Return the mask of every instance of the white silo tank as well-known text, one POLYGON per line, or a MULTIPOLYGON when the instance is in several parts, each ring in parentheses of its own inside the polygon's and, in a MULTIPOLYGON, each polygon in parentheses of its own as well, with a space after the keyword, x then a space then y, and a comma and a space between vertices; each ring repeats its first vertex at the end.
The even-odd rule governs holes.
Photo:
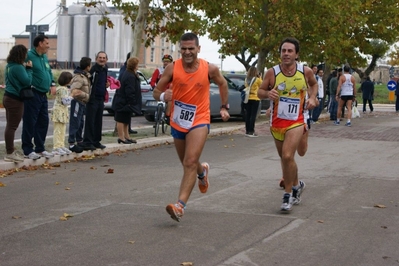
POLYGON ((121 53, 122 52, 120 48, 120 43, 123 41, 121 37, 122 35, 123 24, 124 24, 122 15, 114 14, 107 15, 114 25, 113 24, 113 28, 107 28, 106 32, 106 45, 105 49, 108 56, 108 64, 113 66, 111 67, 118 67, 120 62, 124 61, 123 57, 125 57, 126 56, 121 53))
POLYGON ((68 7, 68 14, 72 16, 75 15, 84 15, 86 12, 86 7, 82 4, 73 4, 69 6, 68 7))
POLYGON ((75 15, 74 18, 73 30, 72 49, 72 59, 74 63, 79 63, 80 59, 83 57, 90 57, 88 52, 89 26, 89 16, 87 15, 75 15))
POLYGON ((62 15, 58 17, 58 25, 57 48, 57 60, 61 67, 64 68, 69 68, 69 65, 72 59, 72 41, 73 17, 68 15, 62 15))
POLYGON ((90 22, 89 31, 90 35, 88 35, 89 39, 89 56, 93 59, 91 60, 95 61, 95 57, 98 52, 104 50, 105 39, 104 38, 104 26, 98 24, 98 21, 102 19, 102 15, 90 15, 90 22))

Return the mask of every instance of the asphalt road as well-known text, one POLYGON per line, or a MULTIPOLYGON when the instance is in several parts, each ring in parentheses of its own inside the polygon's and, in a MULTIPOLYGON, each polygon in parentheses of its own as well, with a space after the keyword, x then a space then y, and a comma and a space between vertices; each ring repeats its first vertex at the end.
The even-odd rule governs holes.
POLYGON ((297 157, 300 179, 306 182, 301 205, 295 206, 289 215, 279 213, 283 191, 277 186, 281 175, 280 163, 267 124, 257 125, 258 138, 245 138, 242 126, 229 134, 212 134, 207 141, 201 160, 210 163, 210 189, 202 195, 195 186, 182 221, 178 224, 165 213, 165 206, 176 201, 182 172, 173 144, 165 139, 149 147, 68 161, 52 167, 44 165, 33 171, 21 171, 0 179, 5 186, 0 188, 0 266, 43 265, 179 265, 184 262, 191 262, 195 265, 326 265, 399 265, 399 259, 399 179, 397 163, 399 155, 399 114, 376 113, 352 120, 352 127, 335 126, 329 121, 313 125, 309 139, 309 150, 305 157, 297 157), (66 221, 59 220, 67 215, 66 221))

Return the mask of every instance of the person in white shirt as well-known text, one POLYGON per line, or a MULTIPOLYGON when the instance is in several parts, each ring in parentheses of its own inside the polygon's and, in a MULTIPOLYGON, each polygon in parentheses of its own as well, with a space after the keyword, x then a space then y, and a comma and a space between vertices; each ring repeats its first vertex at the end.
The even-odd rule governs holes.
POLYGON ((322 69, 318 69, 316 73, 316 78, 318 85, 318 93, 317 95, 318 105, 313 111, 312 117, 311 118, 311 122, 313 123, 317 122, 319 117, 321 113, 324 108, 323 101, 324 95, 324 91, 323 76, 324 72, 322 69))
POLYGON ((345 126, 351 127, 352 106, 352 102, 356 99, 356 84, 355 79, 350 73, 350 67, 346 65, 344 68, 344 74, 340 76, 336 96, 337 100, 339 100, 339 104, 337 112, 337 121, 334 122, 335 126, 340 124, 340 119, 343 107, 345 105, 347 109, 347 121, 345 126))

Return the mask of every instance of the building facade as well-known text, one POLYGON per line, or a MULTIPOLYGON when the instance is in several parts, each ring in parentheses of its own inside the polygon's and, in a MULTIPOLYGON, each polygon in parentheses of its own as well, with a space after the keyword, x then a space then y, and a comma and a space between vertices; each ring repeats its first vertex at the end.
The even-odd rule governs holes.
MULTIPOLYGON (((76 3, 64 8, 58 18, 58 35, 48 35, 50 44, 50 48, 47 55, 51 64, 58 69, 74 69, 79 63, 81 57, 90 57, 94 62, 96 54, 100 51, 105 51, 108 56, 108 66, 114 68, 119 68, 126 60, 127 53, 131 51, 132 45, 132 28, 123 21, 123 16, 119 11, 112 7, 101 6, 97 7, 87 7, 83 4, 76 3), (114 24, 114 28, 107 28, 97 23, 103 18, 105 13, 114 24)), ((170 54, 175 60, 180 57, 177 44, 173 44, 165 38, 161 37, 157 37, 150 47, 145 47, 143 43, 139 50, 139 68, 155 69, 162 66, 162 58, 164 54, 170 54)), ((12 35, 15 39, 15 44, 22 44, 29 48, 29 35, 12 35)))

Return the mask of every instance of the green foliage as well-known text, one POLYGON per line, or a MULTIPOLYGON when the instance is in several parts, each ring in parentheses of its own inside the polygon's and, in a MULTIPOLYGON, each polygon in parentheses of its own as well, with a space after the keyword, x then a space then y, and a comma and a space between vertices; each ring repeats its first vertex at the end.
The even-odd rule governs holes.
POLYGON ((0 85, 6 84, 5 83, 5 70, 6 64, 5 62, 1 62, 0 65, 0 85))
POLYGON ((60 70, 52 70, 53 78, 56 84, 56 86, 60 85, 58 83, 58 79, 62 71, 60 70))
MULTIPOLYGON (((143 0, 139 1, 107 0, 123 12, 125 16, 125 22, 131 25, 134 30, 140 4, 146 2, 149 6, 141 41, 147 47, 153 43, 156 36, 163 36, 175 44, 184 31, 192 31, 203 37, 208 32, 210 39, 217 42, 221 47, 218 52, 223 55, 233 55, 248 69, 250 65, 259 62, 258 69, 271 66, 279 62, 278 46, 284 37, 293 36, 301 42, 300 60, 309 64, 323 62, 331 68, 346 63, 357 69, 365 67, 368 63, 365 55, 371 56, 374 63, 370 64, 366 72, 372 72, 377 59, 383 55, 388 47, 399 40, 399 5, 397 0, 317 0, 288 0, 284 1, 272 0, 227 0, 223 1, 215 0, 159 0, 150 2, 143 0)), ((102 23, 112 26, 111 22, 105 16, 102 23)), ((86 4, 98 4, 94 1, 86 4)))

